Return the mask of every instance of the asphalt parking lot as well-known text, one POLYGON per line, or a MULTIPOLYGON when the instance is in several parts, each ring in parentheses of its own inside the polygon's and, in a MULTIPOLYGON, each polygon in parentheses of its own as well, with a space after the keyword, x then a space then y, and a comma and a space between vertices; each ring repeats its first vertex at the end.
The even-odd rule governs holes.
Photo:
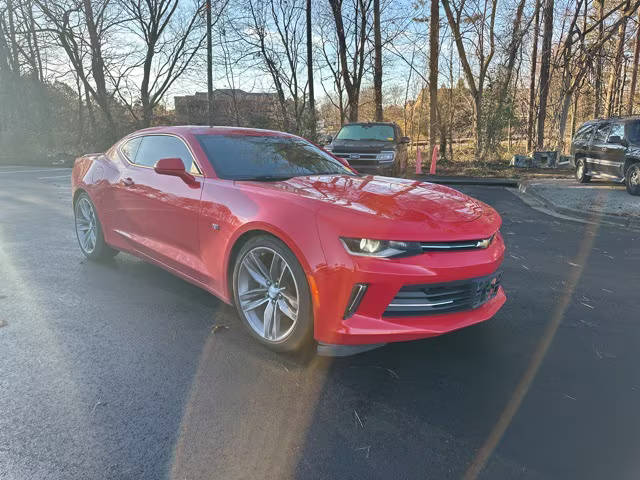
POLYGON ((494 206, 503 215, 503 232, 508 250, 504 265, 507 303, 493 320, 435 339, 390 345, 361 355, 340 359, 272 354, 256 344, 242 328, 232 309, 207 293, 130 255, 120 254, 111 262, 97 265, 83 260, 73 230, 68 170, 0 166, 0 480, 47 479, 285 479, 564 478, 640 479, 640 341, 638 288, 640 284, 640 234, 622 228, 562 220, 532 209, 511 193, 499 187, 465 187, 460 189, 494 206))

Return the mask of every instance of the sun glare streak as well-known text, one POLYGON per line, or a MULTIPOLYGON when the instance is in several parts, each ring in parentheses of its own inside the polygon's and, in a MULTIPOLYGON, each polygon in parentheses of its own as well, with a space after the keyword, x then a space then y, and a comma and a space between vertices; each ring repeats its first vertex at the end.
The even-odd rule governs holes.
POLYGON ((325 385, 328 372, 332 362, 330 358, 314 356, 308 364, 288 368, 277 360, 254 356, 246 352, 245 364, 241 365, 229 357, 229 350, 220 336, 211 334, 203 348, 182 417, 170 467, 170 478, 178 480, 190 475, 213 478, 290 478, 294 476, 304 450, 310 426, 316 414, 317 405, 325 385), (229 371, 222 376, 234 385, 234 393, 224 392, 226 385, 216 384, 212 373, 215 369, 229 371), (246 374, 254 381, 244 383, 237 378, 246 374), (274 382, 278 382, 280 388, 274 389, 274 382), (266 410, 272 413, 263 417, 266 410), (209 444, 215 442, 215 449, 209 444))
MULTIPOLYGON (((32 371, 34 376, 42 376, 41 388, 46 392, 49 401, 43 406, 32 406, 33 409, 43 408, 49 411, 72 416, 67 422, 77 425, 78 429, 88 432, 95 430, 91 417, 91 406, 95 404, 95 400, 82 395, 77 371, 73 369, 57 333, 48 320, 53 315, 46 306, 39 301, 37 285, 21 274, 20 269, 8 253, 6 237, 0 224, 0 277, 10 289, 12 300, 11 307, 3 312, 4 315, 11 315, 9 328, 15 322, 22 347, 33 353, 28 360, 33 362, 32 371), (50 383, 49 378, 57 378, 58 382, 50 383)), ((95 442, 85 447, 96 452, 101 450, 99 432, 95 432, 95 442)), ((57 424, 52 417, 52 428, 57 428, 57 424)), ((44 431, 50 426, 46 424, 39 427, 44 431)), ((66 434, 69 432, 52 432, 56 434, 66 434)), ((99 461, 100 456, 95 456, 94 461, 99 461)))
POLYGON ((590 255, 594 241, 600 226, 599 218, 595 218, 593 223, 587 223, 579 249, 572 263, 573 267, 569 274, 564 294, 556 306, 551 316, 551 320, 548 324, 533 354, 528 366, 489 435, 482 446, 478 451, 463 477, 466 480, 475 480, 484 468, 521 405, 552 343, 558 328, 561 324, 574 292, 581 278, 588 259, 590 255))

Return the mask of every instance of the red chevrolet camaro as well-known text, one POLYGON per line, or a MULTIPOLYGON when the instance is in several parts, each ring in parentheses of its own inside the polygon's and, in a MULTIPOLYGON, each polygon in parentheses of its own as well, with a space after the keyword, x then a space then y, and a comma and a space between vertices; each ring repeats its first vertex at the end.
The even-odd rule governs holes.
POLYGON ((150 128, 127 135, 105 153, 82 156, 75 161, 72 178, 75 227, 81 250, 89 259, 102 259, 123 250, 158 265, 236 306, 240 318, 256 339, 274 350, 296 350, 316 338, 319 353, 338 355, 360 351, 389 342, 411 340, 438 335, 489 319, 506 301, 499 270, 504 254, 500 215, 489 206, 448 187, 404 179, 359 175, 343 161, 297 136, 266 130, 196 126, 150 128))

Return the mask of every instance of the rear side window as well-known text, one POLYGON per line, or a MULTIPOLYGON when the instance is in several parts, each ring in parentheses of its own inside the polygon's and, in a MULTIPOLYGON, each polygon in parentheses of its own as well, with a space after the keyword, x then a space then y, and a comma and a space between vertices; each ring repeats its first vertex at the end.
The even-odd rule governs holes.
POLYGON ((164 135, 151 135, 144 137, 135 158, 135 163, 143 166, 154 167, 160 159, 169 158, 180 158, 184 165, 186 171, 197 174, 200 173, 194 163, 190 152, 182 140, 176 137, 164 135))
POLYGON ((594 135, 593 142, 594 143, 602 143, 606 142, 610 128, 610 124, 606 123, 604 124, 599 125, 594 135))
POLYGON ((583 141, 588 141, 590 138, 595 128, 595 125, 591 124, 588 124, 581 126, 575 135, 574 140, 583 141))
POLYGON ((133 164, 135 161, 136 154, 142 140, 142 137, 137 137, 127 141, 120 146, 120 150, 127 158, 133 164))

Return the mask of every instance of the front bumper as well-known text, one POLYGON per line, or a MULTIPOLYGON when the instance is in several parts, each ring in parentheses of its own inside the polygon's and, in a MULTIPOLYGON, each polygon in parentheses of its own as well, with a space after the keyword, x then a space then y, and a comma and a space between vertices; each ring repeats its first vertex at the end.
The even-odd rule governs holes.
POLYGON ((351 166, 356 169, 360 173, 364 174, 377 175, 382 175, 387 174, 393 172, 394 162, 388 163, 380 163, 373 165, 357 165, 355 164, 351 166))
POLYGON ((318 342, 335 345, 353 345, 376 344, 412 340, 436 336, 487 320, 496 314, 506 300, 504 289, 500 286, 493 296, 480 305, 473 305, 469 310, 441 313, 392 315, 387 309, 403 287, 410 285, 439 284, 464 280, 470 280, 497 274, 504 255, 504 244, 501 236, 497 235, 495 240, 487 249, 451 252, 427 253, 411 257, 391 259, 343 257, 331 268, 320 269, 313 277, 314 295, 315 337, 318 342), (345 318, 345 310, 354 285, 359 283, 367 284, 368 288, 358 307, 352 315, 345 318))

